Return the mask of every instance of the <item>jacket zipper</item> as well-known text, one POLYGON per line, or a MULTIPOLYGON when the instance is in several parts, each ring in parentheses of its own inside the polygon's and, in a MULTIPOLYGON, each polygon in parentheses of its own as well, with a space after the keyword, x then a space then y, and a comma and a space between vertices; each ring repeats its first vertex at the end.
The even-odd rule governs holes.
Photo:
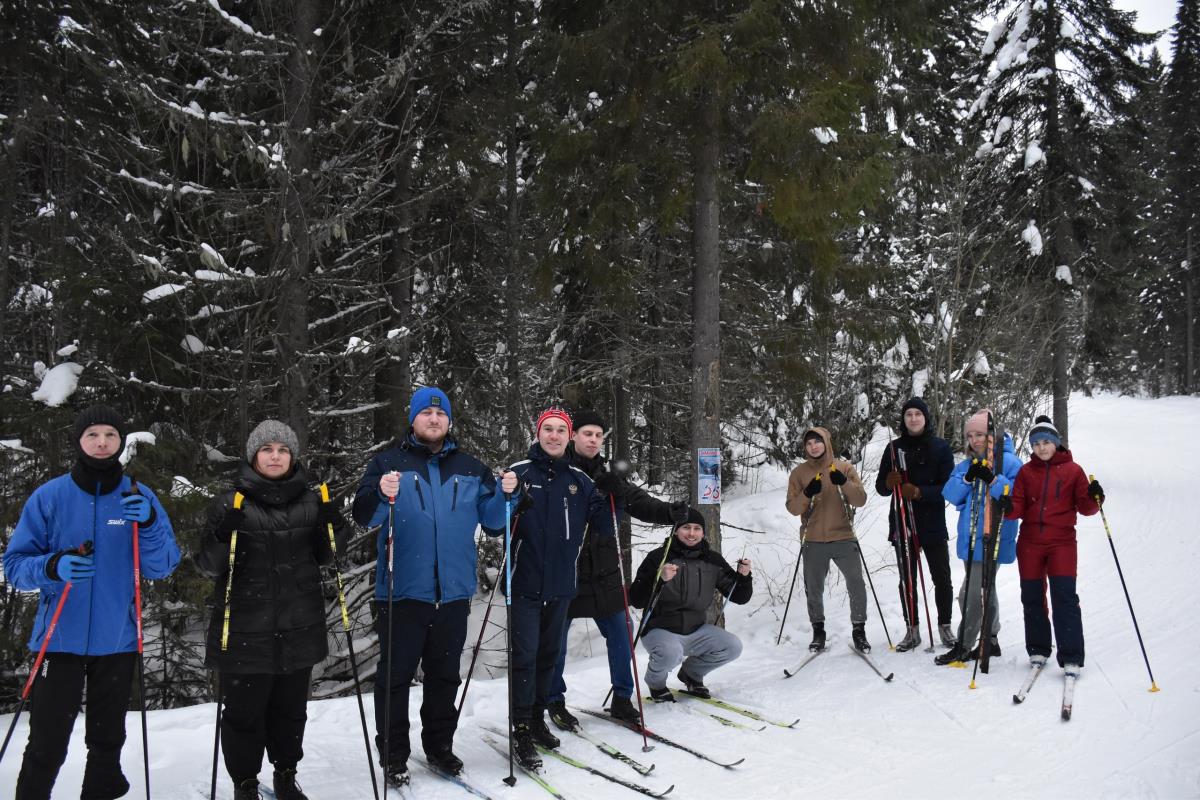
POLYGON ((426 508, 421 489, 418 476, 414 474, 414 487, 420 503, 421 510, 425 512, 426 508))
POLYGON ((1048 487, 1051 468, 1048 462, 1045 469, 1045 475, 1043 485, 1042 495, 1039 513, 1039 524, 1042 532, 1045 533, 1045 525, 1044 520, 1045 508, 1048 501, 1048 487))
POLYGON ((566 497, 563 498, 564 511, 565 533, 564 540, 569 542, 570 536, 570 530, 569 507, 568 501, 566 497))
POLYGON ((458 491, 459 487, 459 478, 456 476, 454 480, 454 484, 452 500, 452 511, 456 510, 457 498, 458 491))

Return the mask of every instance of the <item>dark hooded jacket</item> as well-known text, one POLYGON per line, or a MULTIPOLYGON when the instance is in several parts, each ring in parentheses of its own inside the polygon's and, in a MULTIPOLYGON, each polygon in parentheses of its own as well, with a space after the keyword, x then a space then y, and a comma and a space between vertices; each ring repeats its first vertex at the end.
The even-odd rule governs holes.
MULTIPOLYGON (((912 397, 901 410, 900 437, 891 441, 883 453, 875 485, 878 494, 886 496, 892 493, 886 486, 887 475, 893 468, 900 469, 901 457, 906 468, 905 481, 920 488, 921 498, 912 501, 917 537, 920 544, 948 540, 943 489, 954 468, 954 458, 949 442, 933 435, 932 416, 926 403, 920 397, 912 397), (910 435, 903 423, 903 414, 912 407, 921 411, 925 418, 925 426, 917 436, 910 435)), ((894 540, 896 531, 901 528, 894 502, 889 513, 889 539, 894 540)))
MULTIPOLYGON (((225 673, 288 673, 314 666, 328 654, 324 597, 319 568, 333 562, 327 526, 318 521, 319 495, 308 487, 308 475, 298 463, 289 476, 276 480, 265 478, 243 460, 233 488, 222 493, 211 503, 196 562, 203 573, 215 579, 212 615, 208 631, 206 665, 225 673), (246 522, 237 530, 227 649, 221 648, 224 613, 224 599, 231 545, 219 536, 220 525, 237 492, 244 496, 242 507, 246 522)), ((333 527, 339 553, 344 549, 348 526, 340 519, 333 527)))
POLYGON ((708 610, 717 591, 726 596, 734 603, 745 605, 752 597, 752 573, 741 577, 704 538, 694 547, 687 547, 673 533, 663 545, 648 554, 641 564, 629 592, 631 605, 641 608, 654 604, 647 612, 646 630, 658 628, 682 635, 689 635, 706 623, 708 610), (655 581, 664 562, 678 566, 678 571, 671 581, 655 581))

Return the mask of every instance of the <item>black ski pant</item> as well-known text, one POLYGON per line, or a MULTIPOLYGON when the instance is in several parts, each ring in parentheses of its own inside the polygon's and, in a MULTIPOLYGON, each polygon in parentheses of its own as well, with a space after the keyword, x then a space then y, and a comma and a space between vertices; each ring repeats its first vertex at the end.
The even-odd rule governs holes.
POLYGON ((306 707, 310 688, 312 671, 310 667, 293 672, 281 674, 249 674, 227 673, 220 676, 224 707, 221 726, 221 743, 225 766, 235 785, 257 777, 262 767, 264 751, 276 770, 294 770, 303 756, 302 744, 307 718, 306 707))
POLYGON ((518 596, 513 596, 511 603, 512 668, 513 702, 512 714, 514 722, 527 722, 541 717, 554 686, 555 668, 564 641, 563 632, 571 598, 562 598, 546 601, 518 596))
POLYGON ((460 682, 460 660, 466 638, 470 601, 466 599, 438 605, 406 599, 394 601, 390 618, 386 601, 377 601, 377 631, 379 635, 381 658, 377 669, 374 702, 377 735, 376 744, 381 757, 387 752, 388 769, 394 771, 405 765, 411 752, 409 733, 409 689, 419 664, 423 672, 423 695, 421 707, 422 744, 426 754, 438 754, 451 750, 457 725, 456 696, 460 682), (390 724, 385 726, 386 698, 390 698, 390 724), (390 666, 388 662, 389 647, 392 651, 390 666))
POLYGON ((30 712, 30 732, 16 786, 15 800, 49 800, 58 773, 66 758, 70 736, 86 689, 85 719, 87 756, 80 800, 112 800, 127 793, 129 785, 121 771, 120 755, 126 737, 125 718, 129 705, 137 653, 123 653, 100 656, 82 656, 66 653, 47 653, 32 692, 30 712))
MULTIPOLYGON (((948 543, 945 539, 921 544, 919 550, 924 553, 930 580, 933 584, 938 625, 951 625, 954 594, 949 558, 948 543)), ((906 623, 911 626, 919 625, 919 605, 922 601, 921 590, 920 568, 917 558, 917 546, 915 540, 908 543, 912 557, 908 563, 908 573, 901 567, 898 589, 906 623), (913 613, 910 619, 910 602, 913 613)), ((893 544, 896 549, 898 564, 904 564, 905 560, 901 543, 894 539, 893 544)))

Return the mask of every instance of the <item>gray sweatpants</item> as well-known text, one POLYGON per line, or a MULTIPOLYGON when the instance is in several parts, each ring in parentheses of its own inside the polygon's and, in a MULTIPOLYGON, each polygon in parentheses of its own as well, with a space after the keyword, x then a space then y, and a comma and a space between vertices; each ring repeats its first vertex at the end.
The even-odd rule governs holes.
POLYGON ((705 624, 690 634, 684 635, 656 628, 643 633, 641 641, 649 656, 649 663, 644 677, 647 687, 658 689, 665 686, 668 674, 675 666, 682 663, 682 667, 691 677, 702 680, 706 675, 721 666, 737 659, 742 651, 742 643, 737 636, 711 624, 705 624))
POLYGON ((865 583, 856 541, 852 539, 830 542, 805 542, 804 547, 803 569, 808 610, 810 622, 821 623, 825 621, 823 598, 825 582, 831 560, 843 574, 849 595, 852 623, 865 623, 867 618, 867 603, 865 583))
MULTIPOLYGON (((964 649, 971 650, 976 645, 982 623, 982 586, 984 570, 982 562, 975 562, 964 566, 970 569, 969 588, 966 574, 963 580, 958 597, 962 617, 959 629, 958 641, 964 649)), ((994 590, 997 565, 993 565, 991 577, 992 589, 989 593, 988 612, 991 636, 997 636, 1000 628, 998 601, 998 593, 994 590)))

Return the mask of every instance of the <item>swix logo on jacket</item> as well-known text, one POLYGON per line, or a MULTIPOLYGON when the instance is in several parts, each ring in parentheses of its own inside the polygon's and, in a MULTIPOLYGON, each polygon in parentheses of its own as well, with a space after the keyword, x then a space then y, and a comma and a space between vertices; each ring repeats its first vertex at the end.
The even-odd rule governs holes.
MULTIPOLYGON (((570 464, 569 456, 552 460, 536 442, 530 449, 528 459, 512 465, 533 504, 518 516, 512 547, 513 594, 544 601, 574 597, 577 589, 576 564, 586 530, 599 537, 615 535, 613 507, 607 495, 598 491, 586 473, 570 464)), ((618 514, 623 506, 619 501, 615 507, 618 514)))
POLYGON ((359 523, 369 527, 379 526, 375 598, 383 600, 388 597, 387 526, 389 503, 379 492, 379 479, 388 472, 400 472, 400 483, 393 509, 393 598, 438 603, 465 599, 474 595, 477 589, 475 532, 478 526, 502 531, 505 517, 505 499, 489 469, 482 462, 458 449, 453 439, 447 437, 440 452, 433 453, 410 437, 371 459, 357 491, 352 514, 359 523))
MULTIPOLYGON (((137 650, 132 553, 132 527, 123 519, 121 498, 131 488, 129 477, 122 477, 116 489, 107 493, 83 491, 68 474, 54 478, 35 490, 25 505, 2 561, 8 581, 20 591, 41 591, 41 599, 29 645, 31 650, 39 649, 66 582, 48 578, 45 565, 58 551, 78 549, 85 541, 93 541, 96 571, 92 578, 73 583, 47 651, 89 655, 106 655, 137 650)), ((139 483, 138 491, 149 498, 155 509, 154 524, 139 526, 139 551, 141 575, 149 580, 167 577, 177 566, 180 555, 167 514, 151 490, 139 483)))

